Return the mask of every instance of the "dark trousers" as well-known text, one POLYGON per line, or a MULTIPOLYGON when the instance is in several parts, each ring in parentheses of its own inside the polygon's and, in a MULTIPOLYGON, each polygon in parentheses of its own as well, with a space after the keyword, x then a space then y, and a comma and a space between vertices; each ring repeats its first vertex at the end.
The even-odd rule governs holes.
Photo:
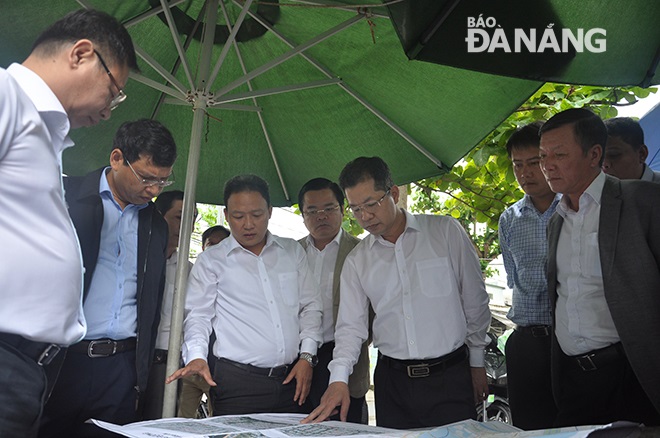
POLYGON ((0 389, 0 436, 4 438, 29 438, 36 437, 39 419, 42 413, 42 407, 44 402, 46 389, 46 377, 43 369, 33 360, 12 346, 0 341, 0 389))
POLYGON ((654 408, 641 386, 621 348, 618 343, 618 358, 597 364, 597 369, 586 371, 579 367, 574 359, 567 356, 560 352, 559 367, 559 389, 557 401, 558 413, 555 423, 556 427, 598 424, 605 424, 619 420, 625 420, 642 423, 648 426, 660 426, 660 414, 654 408))
POLYGON ((90 358, 87 354, 74 352, 69 350, 50 398, 46 404, 39 430, 39 437, 61 438, 115 436, 93 425, 84 423, 87 419, 92 418, 121 425, 137 421, 136 411, 137 393, 136 388, 136 358, 134 350, 116 354, 108 357, 90 358))
POLYGON ((407 429, 435 427, 467 419, 476 419, 476 413, 470 367, 467 357, 458 363, 424 377, 410 377, 405 370, 395 369, 390 361, 383 356, 379 356, 374 375, 374 390, 377 426, 399 429, 407 429))
POLYGON ((508 397, 514 425, 524 430, 533 430, 550 428, 554 423, 557 411, 552 393, 551 368, 551 327, 546 327, 547 332, 542 330, 533 331, 528 328, 516 330, 509 336, 505 349, 506 360, 508 397))
MULTIPOLYGON (((335 344, 334 342, 329 342, 322 345, 317 351, 318 363, 316 367, 314 367, 311 388, 305 405, 305 411, 310 412, 320 405, 320 401, 328 386, 330 376, 330 372, 328 369, 328 365, 332 359, 332 355, 335 344)), ((358 398, 351 397, 347 418, 347 422, 368 424, 368 409, 365 396, 358 398)), ((332 420, 339 420, 338 414, 330 418, 332 420)))
POLYGON ((167 360, 167 350, 156 349, 153 362, 151 366, 146 390, 143 397, 144 405, 142 412, 142 420, 150 420, 162 418, 162 410, 163 406, 165 385, 167 360))
POLYGON ((211 388, 213 395, 213 416, 228 415, 236 415, 256 413, 304 413, 303 408, 294 401, 296 383, 295 379, 283 386, 286 375, 270 377, 246 370, 238 367, 223 358, 216 360, 213 376, 217 386, 211 388))

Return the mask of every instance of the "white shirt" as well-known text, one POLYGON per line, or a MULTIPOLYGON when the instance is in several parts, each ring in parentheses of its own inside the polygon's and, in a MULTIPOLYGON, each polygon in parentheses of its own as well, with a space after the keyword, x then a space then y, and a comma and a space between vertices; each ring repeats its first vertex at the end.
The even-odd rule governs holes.
POLYGON ((329 368, 331 372, 330 382, 339 381, 347 382, 350 373, 359 356, 361 345, 368 337, 368 307, 370 302, 376 314, 373 324, 373 344, 382 354, 398 359, 419 359, 436 358, 452 352, 465 343, 470 349, 470 366, 484 367, 484 348, 487 344, 486 332, 490 322, 490 310, 478 258, 470 239, 456 220, 447 216, 415 215, 405 212, 406 226, 394 245, 379 236, 370 235, 357 245, 347 257, 342 270, 340 288, 341 297, 335 336, 336 345, 329 368))
POLYGON ((614 325, 604 294, 598 238, 600 211, 600 202, 605 181, 605 174, 601 172, 579 198, 579 211, 575 212, 568 205, 566 196, 559 203, 557 211, 564 219, 557 246, 557 274, 556 333, 558 341, 564 353, 571 356, 583 354, 596 349, 603 348, 619 341, 618 333, 614 325))
MULTIPOLYGON (((178 257, 178 250, 175 250, 166 262, 166 268, 165 285, 162 304, 160 314, 160 320, 155 347, 157 349, 168 350, 174 293, 175 289, 175 281, 178 257)), ((188 261, 188 273, 192 268, 193 264, 188 261)))
POLYGON ((84 336, 86 329, 82 308, 82 291, 83 271, 81 254, 76 234, 65 204, 61 175, 61 151, 73 144, 67 136, 70 126, 66 112, 57 98, 44 81, 32 71, 18 64, 13 64, 6 70, 0 68, 0 283, 0 332, 18 334, 30 340, 67 345, 77 342, 84 336))
POLYGON ((206 359, 211 328, 215 331, 217 339, 213 347, 214 356, 260 367, 273 367, 293 363, 299 352, 316 353, 320 341, 321 305, 318 289, 309 271, 305 251, 299 243, 291 239, 278 237, 267 232, 267 243, 258 256, 242 247, 236 240, 233 235, 200 254, 191 272, 187 288, 185 310, 183 356, 186 364, 195 359, 206 359))
POLYGON ((314 238, 310 235, 307 236, 307 246, 306 251, 310 270, 318 283, 322 301, 322 335, 324 344, 334 340, 334 328, 335 328, 333 312, 333 280, 335 267, 338 254, 340 241, 342 230, 340 230, 333 240, 326 245, 322 251, 314 246, 314 238))

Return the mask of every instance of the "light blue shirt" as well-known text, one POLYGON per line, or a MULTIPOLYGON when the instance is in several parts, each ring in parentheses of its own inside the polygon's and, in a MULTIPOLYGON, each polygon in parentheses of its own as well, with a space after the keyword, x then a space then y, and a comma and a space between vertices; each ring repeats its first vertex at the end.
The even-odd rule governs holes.
POLYGON ((544 213, 540 213, 533 204, 530 196, 526 195, 523 198, 505 210, 500 217, 499 224, 499 241, 504 261, 504 266, 507 273, 507 285, 513 289, 512 306, 507 316, 511 321, 521 326, 540 325, 551 325, 552 321, 550 304, 548 296, 546 271, 548 246, 547 239, 547 223, 556 210, 561 195, 556 195, 551 205, 544 213))
POLYGON ((148 204, 137 205, 129 204, 123 211, 114 198, 107 181, 106 168, 101 174, 99 190, 102 201, 104 214, 101 232, 99 254, 89 291, 84 303, 84 312, 88 325, 88 330, 85 339, 109 338, 119 340, 136 336, 137 330, 137 256, 139 211, 148 204))

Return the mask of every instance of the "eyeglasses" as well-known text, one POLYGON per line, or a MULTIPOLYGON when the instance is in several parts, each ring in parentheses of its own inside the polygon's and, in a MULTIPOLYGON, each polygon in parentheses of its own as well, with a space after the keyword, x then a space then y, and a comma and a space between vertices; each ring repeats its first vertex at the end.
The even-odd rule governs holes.
POLYGON ((330 215, 330 214, 335 212, 339 210, 341 205, 337 205, 335 206, 322 209, 305 210, 301 212, 304 216, 315 217, 322 214, 330 215))
POLYGON ((110 109, 111 111, 117 108, 119 104, 126 100, 127 96, 118 84, 115 79, 111 72, 107 66, 99 52, 94 48, 94 52, 98 57, 102 65, 109 76, 112 83, 118 90, 118 94, 113 97, 110 103, 110 109))
POLYGON ((365 212, 371 214, 375 213, 377 209, 381 206, 381 204, 384 200, 390 193, 390 189, 388 189, 382 197, 376 201, 372 201, 364 203, 360 205, 352 206, 349 205, 349 208, 352 212, 355 217, 359 217, 365 212))
POLYGON ((175 182, 174 179, 168 179, 174 176, 173 171, 169 178, 163 179, 148 179, 143 177, 136 172, 130 163, 130 162, 126 161, 130 169, 131 169, 135 176, 141 184, 148 187, 152 187, 156 185, 159 187, 166 187, 171 185, 175 182))

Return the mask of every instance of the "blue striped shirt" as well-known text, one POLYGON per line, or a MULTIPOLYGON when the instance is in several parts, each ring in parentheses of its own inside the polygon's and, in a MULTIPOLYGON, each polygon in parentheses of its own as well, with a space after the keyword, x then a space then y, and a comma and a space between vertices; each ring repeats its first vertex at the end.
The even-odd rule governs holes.
POLYGON ((544 213, 540 213, 533 204, 531 198, 527 195, 504 211, 499 220, 499 242, 504 261, 504 266, 507 273, 507 285, 513 289, 513 304, 507 316, 511 321, 521 326, 540 325, 552 325, 550 304, 548 296, 546 270, 548 246, 546 229, 549 219, 554 213, 561 197, 558 193, 550 206, 544 213))

